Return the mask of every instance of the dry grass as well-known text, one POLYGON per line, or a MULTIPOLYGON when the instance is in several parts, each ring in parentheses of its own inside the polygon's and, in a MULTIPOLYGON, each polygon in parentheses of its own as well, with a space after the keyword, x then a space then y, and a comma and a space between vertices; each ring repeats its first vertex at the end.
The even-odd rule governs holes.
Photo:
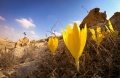
POLYGON ((12 51, 7 51, 7 49, 5 48, 3 49, 1 49, 0 52, 0 68, 2 69, 6 69, 11 66, 15 64, 14 59, 14 53, 13 55, 12 51))
POLYGON ((33 71, 32 75, 33 75, 37 78, 119 78, 120 70, 120 40, 117 40, 117 42, 112 42, 114 41, 110 38, 106 38, 101 44, 98 49, 99 53, 98 55, 96 52, 96 46, 95 42, 91 40, 87 40, 87 43, 84 51, 81 57, 80 58, 80 72, 77 72, 76 70, 75 61, 69 52, 69 51, 64 44, 62 40, 59 41, 59 46, 56 52, 55 56, 51 55, 49 49, 45 51, 47 54, 47 55, 42 57, 44 58, 39 60, 42 60, 38 63, 38 67, 36 71, 33 71))
MULTIPOLYGON (((29 62, 34 60, 37 59, 35 55, 38 55, 36 54, 32 51, 30 50, 33 49, 34 48, 35 49, 35 47, 30 47, 28 48, 32 48, 31 49, 25 48, 24 52, 22 53, 24 53, 21 58, 16 57, 14 54, 14 47, 13 49, 9 49, 8 52, 6 48, 1 49, 0 52, 0 69, 5 70, 15 66, 16 65, 20 65, 18 64, 29 62), (4 50, 4 51, 3 52, 3 50, 4 50)), ((36 50, 34 50, 34 51, 35 51, 36 50)))
MULTIPOLYGON (((47 43, 46 45, 43 45, 47 47, 43 48, 38 48, 34 46, 30 46, 29 48, 31 49, 26 48, 24 52, 25 53, 22 58, 18 59, 15 59, 15 57, 11 59, 12 54, 10 54, 11 52, 7 53, 9 54, 2 53, 2 57, 0 57, 0 66, 1 68, 5 68, 15 64, 19 64, 27 62, 34 61, 37 59, 37 61, 35 65, 36 69, 34 71, 30 71, 30 74, 28 74, 23 78, 32 78, 30 77, 39 78, 119 78, 120 76, 120 39, 116 39, 118 40, 115 42, 110 38, 108 37, 106 38, 105 38, 101 44, 98 49, 98 53, 100 54, 97 54, 96 49, 96 43, 90 39, 88 40, 83 53, 79 60, 80 62, 80 72, 77 72, 76 67, 75 61, 74 59, 65 45, 62 39, 59 40, 59 45, 56 51, 56 54, 53 56, 47 46, 47 43), (39 53, 36 53, 37 52, 39 53)), ((16 75, 16 73, 13 73, 13 75, 16 75)))

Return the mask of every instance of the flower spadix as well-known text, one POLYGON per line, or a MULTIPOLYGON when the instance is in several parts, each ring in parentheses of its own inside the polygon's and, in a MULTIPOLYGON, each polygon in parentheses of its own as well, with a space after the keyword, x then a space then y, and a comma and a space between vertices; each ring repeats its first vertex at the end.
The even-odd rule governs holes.
POLYGON ((75 59, 77 67, 77 71, 79 71, 79 58, 81 55, 83 51, 84 47, 86 43, 87 31, 86 24, 85 26, 81 31, 77 23, 74 23, 74 25, 72 29, 70 24, 68 24, 66 31, 64 30, 62 30, 63 39, 67 47, 70 51, 70 52, 75 59))
POLYGON ((99 45, 103 40, 104 36, 105 37, 103 32, 101 32, 101 27, 97 26, 96 30, 89 28, 89 29, 92 34, 92 39, 97 43, 98 47, 99 45))
POLYGON ((58 38, 54 37, 50 37, 48 41, 48 46, 54 56, 54 53, 57 48, 58 44, 58 38))

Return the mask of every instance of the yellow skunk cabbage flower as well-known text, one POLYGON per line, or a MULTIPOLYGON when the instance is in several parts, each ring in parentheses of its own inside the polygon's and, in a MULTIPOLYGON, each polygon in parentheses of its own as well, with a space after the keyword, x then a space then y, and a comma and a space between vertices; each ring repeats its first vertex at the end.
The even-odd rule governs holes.
POLYGON ((96 30, 95 32, 95 30, 90 28, 91 29, 89 29, 92 34, 92 39, 97 43, 98 47, 99 45, 102 41, 104 37, 105 37, 103 32, 101 32, 101 27, 98 26, 96 30))
POLYGON ((63 39, 67 47, 70 51, 70 52, 75 59, 77 68, 77 71, 79 71, 79 57, 80 57, 82 53, 86 43, 87 33, 87 28, 85 24, 85 26, 81 31, 77 23, 74 23, 74 25, 72 29, 69 23, 66 30, 67 31, 62 30, 63 39))
POLYGON ((50 37, 48 41, 48 46, 54 56, 54 53, 58 46, 58 38, 54 37, 50 37))

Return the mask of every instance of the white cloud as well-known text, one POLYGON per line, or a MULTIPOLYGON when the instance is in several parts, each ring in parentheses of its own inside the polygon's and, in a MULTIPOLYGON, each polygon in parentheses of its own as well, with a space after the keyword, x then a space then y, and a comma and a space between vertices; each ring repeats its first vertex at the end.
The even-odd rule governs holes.
POLYGON ((75 22, 79 25, 80 25, 82 21, 81 21, 75 20, 77 21, 71 21, 73 22, 69 24, 72 26, 72 28, 75 22))
POLYGON ((29 19, 23 18, 19 18, 21 19, 16 19, 17 22, 22 25, 22 27, 29 29, 29 28, 34 27, 35 27, 35 24, 34 24, 32 19, 30 17, 29 19))
POLYGON ((75 21, 72 22, 76 22, 79 26, 80 25, 82 21, 77 21, 79 20, 75 21))
POLYGON ((35 35, 36 33, 34 31, 30 31, 31 33, 31 34, 35 35))
POLYGON ((4 20, 3 21, 6 19, 4 18, 1 16, 0 15, 0 20, 4 20))
POLYGON ((15 29, 6 25, 0 25, 0 37, 10 40, 14 41, 18 41, 20 37, 21 38, 24 36, 18 32, 15 32, 15 29))
POLYGON ((37 33, 36 33, 33 31, 26 30, 23 32, 26 32, 26 36, 31 40, 35 40, 33 39, 37 40, 40 39, 40 38, 37 33))
POLYGON ((54 32, 53 30, 53 32, 56 36, 60 36, 62 34, 56 31, 54 32))
POLYGON ((40 39, 39 35, 33 31, 27 31, 29 30, 23 31, 19 31, 21 32, 15 30, 15 29, 6 25, 0 25, 0 37, 4 38, 8 40, 15 41, 15 42, 19 40, 19 39, 24 37, 24 36, 23 32, 26 32, 26 37, 27 37, 31 40, 35 40, 33 39, 37 40, 40 39))
POLYGON ((23 31, 24 32, 26 32, 26 36, 31 40, 35 40, 33 39, 37 40, 40 39, 39 35, 34 31, 33 30, 29 31, 29 30, 22 31, 18 31, 11 27, 6 25, 0 25, 0 37, 1 37, 8 40, 15 41, 15 42, 19 40, 19 39, 24 37, 23 31))
POLYGON ((73 27, 73 24, 71 22, 70 25, 71 26, 73 27))
POLYGON ((32 35, 31 38, 32 36, 31 40, 39 40, 41 38, 37 35, 32 35))

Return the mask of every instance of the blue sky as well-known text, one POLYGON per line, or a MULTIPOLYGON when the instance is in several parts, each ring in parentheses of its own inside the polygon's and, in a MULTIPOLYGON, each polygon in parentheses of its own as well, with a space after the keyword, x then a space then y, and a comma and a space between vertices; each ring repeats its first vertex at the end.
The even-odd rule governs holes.
POLYGON ((46 33, 48 37, 49 36, 52 35, 47 31, 50 31, 53 26, 55 25, 55 27, 53 29, 58 36, 61 32, 61 30, 66 28, 67 24, 71 24, 71 26, 74 22, 78 22, 80 25, 80 23, 84 18, 87 14, 87 12, 80 6, 84 6, 89 12, 92 9, 97 7, 100 8, 100 12, 102 12, 106 11, 107 15, 107 19, 111 17, 114 13, 118 11, 120 12, 120 9, 119 0, 0 0, 0 37, 6 38, 10 40, 17 41, 18 41, 19 38, 23 38, 24 37, 23 32, 25 31, 27 35, 31 40, 34 39, 39 39, 46 38, 46 33))

